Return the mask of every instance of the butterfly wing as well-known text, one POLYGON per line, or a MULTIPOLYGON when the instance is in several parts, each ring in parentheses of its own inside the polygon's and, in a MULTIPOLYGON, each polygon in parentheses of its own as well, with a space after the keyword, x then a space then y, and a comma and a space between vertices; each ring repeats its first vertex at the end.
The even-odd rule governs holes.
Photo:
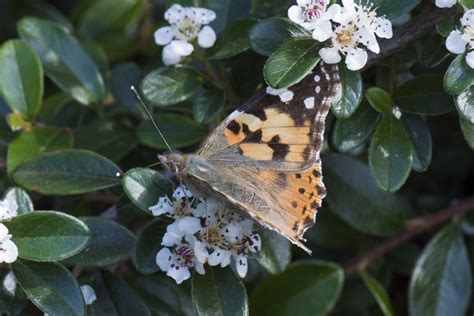
POLYGON ((332 101, 339 95, 340 89, 337 67, 321 63, 316 69, 300 83, 285 90, 276 91, 272 90, 263 91, 235 111, 223 121, 203 144, 197 153, 207 159, 223 176, 214 183, 208 183, 214 191, 218 192, 231 202, 252 215, 262 224, 281 233, 294 243, 308 251, 300 241, 305 230, 314 224, 316 211, 325 195, 325 189, 322 180, 319 152, 323 143, 324 123, 332 101))

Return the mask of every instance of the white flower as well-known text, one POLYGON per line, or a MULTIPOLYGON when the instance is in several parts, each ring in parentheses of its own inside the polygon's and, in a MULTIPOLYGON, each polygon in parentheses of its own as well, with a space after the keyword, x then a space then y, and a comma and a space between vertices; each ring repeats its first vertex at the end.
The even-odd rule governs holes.
POLYGON ((194 49, 192 43, 197 40, 197 44, 203 48, 208 48, 213 46, 216 40, 216 34, 212 28, 207 25, 216 18, 214 11, 202 8, 188 7, 183 7, 178 4, 173 4, 165 13, 165 18, 171 26, 160 27, 154 34, 155 42, 159 45, 164 46, 162 56, 164 65, 173 65, 181 62, 183 58, 190 55, 194 49))
POLYGON ((13 217, 17 215, 17 212, 19 207, 16 201, 15 196, 14 190, 10 190, 3 200, 0 200, 0 221, 3 221, 13 217))
POLYGON ((291 6, 288 10, 288 16, 291 21, 304 27, 305 29, 312 30, 319 26, 324 28, 331 27, 331 24, 329 20, 325 15, 328 2, 327 0, 297 0, 297 5, 291 6))
POLYGON ((197 272, 201 274, 205 273, 203 265, 196 260, 192 247, 187 243, 182 243, 171 248, 162 248, 156 256, 156 262, 162 271, 166 271, 168 276, 172 277, 176 282, 178 284, 182 283, 184 280, 189 279, 191 275, 189 269, 194 267, 197 272))
POLYGON ((97 297, 94 290, 90 285, 85 284, 80 287, 86 306, 87 305, 91 305, 95 300, 96 302, 97 297))
POLYGON ((8 229, 5 225, 0 223, 0 263, 7 262, 5 263, 10 263, 15 262, 18 256, 18 249, 14 242, 10 240, 12 236, 8 233, 8 229))
POLYGON ((165 214, 171 217, 176 218, 182 218, 186 216, 191 215, 193 211, 193 203, 195 200, 192 193, 188 188, 183 185, 179 185, 172 194, 173 202, 166 196, 160 197, 157 204, 148 208, 154 216, 159 216, 165 214))
POLYGON ((456 4, 457 0, 436 0, 435 3, 436 6, 440 8, 450 8, 454 6, 456 4))
POLYGON ((461 19, 461 23, 462 27, 461 30, 453 30, 449 35, 446 40, 446 48, 451 52, 455 54, 463 54, 467 47, 468 52, 466 55, 466 61, 470 68, 474 68, 474 8, 465 12, 461 19))

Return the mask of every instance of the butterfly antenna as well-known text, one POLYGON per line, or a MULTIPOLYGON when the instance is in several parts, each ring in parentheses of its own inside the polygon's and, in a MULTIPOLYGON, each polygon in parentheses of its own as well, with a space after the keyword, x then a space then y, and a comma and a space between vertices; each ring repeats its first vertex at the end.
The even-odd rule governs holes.
POLYGON ((131 86, 131 89, 136 96, 140 103, 143 108, 149 117, 155 128, 164 142, 166 146, 169 150, 170 152, 174 152, 173 151, 165 138, 163 134, 156 123, 151 113, 143 101, 137 90, 136 90, 134 86, 131 86))

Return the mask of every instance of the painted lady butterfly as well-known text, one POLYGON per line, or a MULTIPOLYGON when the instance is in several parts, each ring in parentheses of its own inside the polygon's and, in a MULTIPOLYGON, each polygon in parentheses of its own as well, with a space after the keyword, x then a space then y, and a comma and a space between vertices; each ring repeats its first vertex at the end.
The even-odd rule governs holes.
POLYGON ((231 114, 212 132, 195 154, 183 155, 173 153, 158 156, 161 162, 177 175, 179 179, 195 191, 205 195, 211 195, 248 213, 264 226, 277 231, 295 244, 310 253, 309 249, 302 244, 304 231, 314 225, 316 212, 326 192, 322 179, 320 159, 319 155, 323 142, 325 119, 331 104, 340 92, 340 87, 337 66, 322 63, 300 83, 286 89, 267 89, 261 91, 231 114))

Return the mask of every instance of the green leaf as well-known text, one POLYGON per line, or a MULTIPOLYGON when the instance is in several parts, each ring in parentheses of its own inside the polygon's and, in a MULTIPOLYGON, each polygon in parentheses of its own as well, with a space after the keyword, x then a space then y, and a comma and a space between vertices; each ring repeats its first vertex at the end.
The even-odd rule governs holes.
POLYGON ((472 282, 471 277, 471 270, 467 252, 463 237, 457 223, 451 223, 439 232, 435 236, 425 248, 416 263, 411 279, 409 289, 409 310, 411 315, 447 315, 458 316, 465 315, 467 306, 470 298, 472 282))
POLYGON ((103 79, 97 67, 80 45, 76 38, 73 37, 68 30, 61 25, 53 22, 32 17, 28 17, 20 20, 17 27, 21 38, 30 44, 39 56, 46 74, 54 83, 80 103, 85 104, 99 103, 104 97, 105 91, 103 79))
POLYGON ((266 82, 272 87, 277 89, 281 88, 285 88, 298 82, 308 75, 320 60, 318 49, 321 44, 313 39, 295 39, 284 44, 271 55, 264 66, 264 74, 266 82))
POLYGON ((351 116, 357 109, 359 105, 362 100, 362 79, 360 73, 356 71, 352 71, 348 70, 346 66, 340 63, 338 67, 339 71, 339 75, 341 83, 339 87, 340 91, 336 94, 341 97, 334 101, 331 105, 332 111, 338 119, 345 119, 351 116))
POLYGON ((48 195, 64 195, 77 194, 95 191, 114 186, 120 183, 120 179, 116 175, 121 172, 116 165, 104 157, 88 151, 80 150, 65 150, 52 153, 43 154, 26 161, 16 168, 12 175, 13 181, 19 185, 29 190, 33 190, 48 195))
POLYGON ((159 218, 157 218, 144 227, 138 238, 137 242, 133 251, 132 260, 134 265, 139 272, 143 274, 151 274, 160 270, 156 262, 156 256, 159 250, 162 248, 161 243, 163 237, 170 222, 159 218))
POLYGON ((471 123, 465 119, 461 117, 460 118, 460 124, 463 135, 466 141, 470 148, 474 150, 474 124, 471 123))
POLYGON ((382 114, 391 115, 392 109, 392 101, 390 95, 384 90, 380 88, 376 87, 370 87, 366 92, 366 98, 371 106, 377 111, 382 114))
POLYGON ((62 260, 72 256, 80 252, 86 245, 89 239, 90 232, 86 225, 74 217, 63 213, 48 211, 36 211, 13 217, 10 221, 4 223, 8 228, 13 237, 12 240, 17 246, 19 251, 19 257, 35 261, 53 261, 62 260))
MULTIPOLYGON (((191 119, 180 115, 170 114, 165 114, 154 117, 156 122, 168 143, 173 148, 180 148, 195 144, 203 140, 207 135, 207 130, 191 119)), ((143 121, 138 127, 137 134, 139 139, 142 144, 158 149, 167 149, 165 144, 157 132, 151 121, 143 121)))
POLYGON ((472 124, 474 124, 474 86, 471 86, 465 91, 456 97, 455 96, 455 101, 456 107, 462 118, 468 121, 472 124))
POLYGON ((81 291, 77 282, 73 275, 61 265, 57 263, 40 263, 21 260, 18 260, 12 264, 13 272, 18 282, 27 295, 30 300, 42 311, 51 315, 84 316, 84 303, 81 291))
POLYGON ((428 127, 426 123, 420 116, 414 115, 403 115, 403 121, 409 136, 413 145, 413 169, 419 172, 424 171, 427 169, 431 162, 432 154, 432 141, 430 132, 428 127))
POLYGON ((77 149, 85 149, 102 155, 114 161, 118 161, 126 156, 136 147, 137 143, 134 127, 129 122, 115 121, 105 121, 101 120, 97 122, 89 125, 83 125, 75 130, 74 147, 77 149))
POLYGON ((98 217, 86 217, 80 219, 86 224, 90 231, 90 237, 86 247, 79 253, 65 260, 65 263, 73 265, 93 267, 99 267, 114 264, 127 258, 131 255, 132 251, 135 246, 136 240, 135 236, 126 228, 112 221, 98 217))
MULTIPOLYGON (((385 0, 370 0, 369 3, 372 4, 372 8, 376 8, 377 16, 384 16, 391 20, 398 18, 404 14, 408 13, 417 6, 420 2, 420 0, 403 0, 399 1, 385 0)), ((356 0, 355 2, 360 4, 367 5, 367 0, 356 0)))
POLYGON ((462 4, 465 9, 470 9, 474 8, 474 1, 472 0, 460 0, 459 2, 462 4))
POLYGON ((465 61, 466 53, 464 53, 456 57, 450 65, 445 74, 444 79, 444 87, 449 94, 456 95, 460 94, 472 85, 474 84, 474 69, 470 68, 465 61))
POLYGON ((125 173, 122 179, 122 186, 129 199, 140 209, 151 215, 149 208, 157 203, 160 197, 169 194, 171 190, 171 184, 170 180, 159 172, 152 169, 144 168, 134 168, 125 173))
POLYGON ((424 44, 419 58, 421 63, 423 67, 428 68, 432 68, 437 66, 443 62, 450 54, 445 45, 444 40, 440 35, 436 34, 428 38, 428 39, 424 44))
POLYGON ((194 118, 197 122, 202 124, 210 122, 214 120, 219 113, 223 110, 225 103, 225 96, 223 91, 215 88, 207 88, 193 100, 193 113, 194 118))
POLYGON ((436 27, 439 34, 444 37, 447 37, 455 27, 454 23, 454 19, 453 16, 447 16, 438 20, 436 27))
POLYGON ((192 282, 192 300, 195 312, 198 316, 205 315, 221 316, 230 315, 248 315, 248 300, 246 290, 241 280, 236 277, 230 268, 208 267, 204 276, 197 273, 193 273, 192 282))
POLYGON ((372 294, 376 300, 380 308, 385 316, 391 316, 395 315, 390 299, 386 291, 382 285, 373 277, 365 271, 358 272, 365 284, 372 294))
POLYGON ((139 67, 134 63, 129 62, 125 63, 118 64, 112 68, 111 83, 111 88, 114 95, 118 104, 126 108, 129 112, 137 114, 138 113, 142 113, 143 110, 138 102, 137 98, 131 90, 131 86, 134 86, 138 88, 140 83, 142 79, 142 75, 139 67))
POLYGON ((275 17, 262 20, 254 25, 249 32, 249 40, 251 48, 257 53, 262 55, 269 56, 280 47, 291 40, 299 38, 311 38, 309 31, 285 18, 275 17))
POLYGON ((45 152, 53 152, 62 149, 68 149, 72 148, 73 138, 70 133, 57 129, 49 127, 43 127, 21 132, 11 143, 8 148, 7 169, 10 174, 23 162, 45 152))
POLYGON ((42 122, 47 123, 52 123, 54 119, 66 105, 72 102, 74 100, 70 96, 62 92, 58 92, 47 97, 43 101, 43 103, 39 114, 42 122))
POLYGON ((274 231, 267 229, 263 228, 258 232, 261 239, 262 246, 260 251, 257 254, 256 259, 259 264, 266 269, 269 273, 276 274, 283 272, 290 263, 291 261, 291 246, 289 241, 278 233, 274 231))
POLYGON ((163 106, 173 105, 186 100, 192 96, 197 90, 201 88, 205 80, 205 78, 197 71, 193 67, 181 65, 180 66, 170 67, 162 67, 148 74, 143 80, 140 87, 142 93, 147 101, 154 105, 163 106))
POLYGON ((395 196, 381 192, 376 186, 373 181, 368 167, 363 163, 353 158, 342 155, 335 154, 323 158, 325 184, 327 188, 327 200, 333 211, 342 219, 354 228, 367 233, 381 236, 390 234, 397 231, 403 227, 404 217, 401 205, 395 196))
POLYGON ((446 113, 454 110, 452 97, 443 91, 443 80, 440 75, 426 74, 411 79, 399 86, 393 95, 393 99, 397 106, 404 111, 423 115, 437 115, 446 113))
POLYGON ((219 33, 216 42, 213 47, 209 49, 207 53, 210 59, 223 59, 231 57, 243 52, 250 48, 249 39, 248 34, 251 27, 255 24, 256 20, 253 18, 241 18, 230 23, 223 31, 219 33))
POLYGON ((34 211, 34 207, 30 197, 29 196, 27 192, 26 192, 22 189, 18 187, 12 187, 7 190, 5 194, 4 199, 14 199, 16 202, 18 206, 17 214, 19 215, 34 211))
POLYGON ((371 142, 369 149, 369 165, 376 182, 381 190, 391 193, 396 192, 406 181, 410 173, 413 159, 413 146, 402 122, 392 115, 384 117, 377 128, 371 142))
POLYGON ((9 40, 0 48, 0 91, 3 98, 12 110, 21 114, 29 119, 33 119, 40 110, 43 93, 43 70, 39 59, 33 49, 27 44, 20 40, 9 40))
POLYGON ((278 275, 269 277, 265 280, 257 285, 250 299, 250 309, 254 315, 306 315, 310 310, 312 315, 326 315, 332 308, 340 295, 343 286, 344 278, 344 273, 341 267, 335 264, 331 263, 313 260, 305 260, 305 261, 290 265, 289 269, 278 275))
POLYGON ((13 272, 9 271, 4 274, 1 280, 0 293, 0 309, 7 315, 20 315, 22 311, 28 303, 28 300, 26 295, 19 285, 17 287, 17 282, 14 276, 13 272))
POLYGON ((365 102, 363 102, 357 111, 350 117, 344 120, 338 120, 336 121, 332 136, 332 142, 339 152, 347 152, 360 146, 368 139, 379 122, 381 115, 375 111, 365 102))

